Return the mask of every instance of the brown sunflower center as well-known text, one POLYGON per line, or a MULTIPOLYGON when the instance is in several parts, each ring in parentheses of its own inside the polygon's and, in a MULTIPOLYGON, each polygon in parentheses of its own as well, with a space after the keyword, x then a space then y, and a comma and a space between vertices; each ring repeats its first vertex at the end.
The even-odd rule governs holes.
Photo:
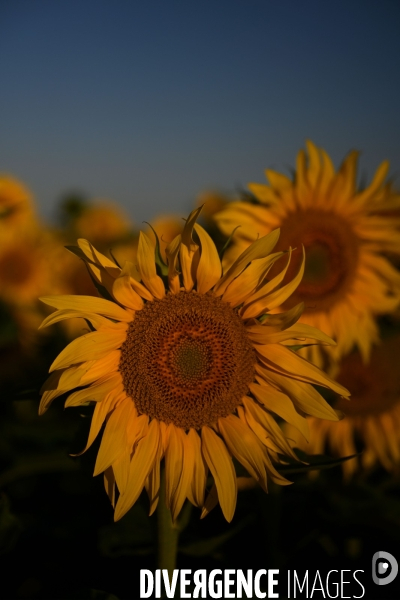
MULTIPOLYGON (((281 236, 277 250, 286 249, 290 246, 301 249, 301 244, 305 246, 306 258, 305 273, 302 281, 296 291, 291 297, 287 305, 291 306, 303 300, 312 310, 323 311, 330 307, 346 294, 351 285, 357 268, 359 247, 358 239, 349 222, 336 213, 319 210, 299 210, 288 215, 281 224, 281 236)), ((300 252, 296 252, 288 271, 288 278, 292 278, 298 270, 301 258, 300 252)))
POLYGON ((334 407, 351 416, 364 416, 378 414, 389 410, 395 405, 400 403, 400 372, 398 368, 398 356, 400 345, 400 336, 396 336, 384 342, 374 350, 369 364, 365 365, 358 354, 350 355, 342 364, 340 372, 337 378, 340 383, 348 388, 351 393, 350 402, 340 398, 334 407))
POLYGON ((139 412, 186 429, 209 425, 232 412, 246 393, 254 375, 255 354, 242 321, 228 304, 213 296, 181 291, 177 294, 168 294, 164 299, 146 303, 143 309, 137 312, 128 329, 126 340, 122 347, 119 367, 126 392, 134 401, 139 412))

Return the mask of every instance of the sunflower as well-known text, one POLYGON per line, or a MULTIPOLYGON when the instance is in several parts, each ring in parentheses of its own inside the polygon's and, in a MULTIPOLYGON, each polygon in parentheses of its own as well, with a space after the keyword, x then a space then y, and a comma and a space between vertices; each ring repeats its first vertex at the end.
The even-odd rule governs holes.
POLYGON ((0 297, 7 303, 23 307, 32 304, 38 304, 37 297, 44 293, 55 293, 64 292, 63 279, 64 273, 60 264, 64 255, 63 247, 56 234, 49 230, 38 226, 37 228, 24 228, 19 231, 18 236, 7 237, 0 246, 0 297))
POLYGON ((38 328, 48 310, 44 311, 44 306, 38 302, 38 296, 45 294, 60 293, 68 293, 69 288, 66 284, 65 255, 67 255, 57 235, 48 229, 40 228, 38 224, 33 228, 20 228, 17 233, 13 230, 14 235, 4 237, 0 246, 0 302, 10 314, 17 330, 20 343, 25 347, 32 347, 38 335, 38 328))
POLYGON ((28 189, 19 181, 8 175, 0 175, 0 231, 2 240, 12 235, 15 228, 20 226, 31 225, 35 222, 34 210, 32 197, 28 189))
POLYGON ((309 453, 321 454, 327 451, 337 456, 346 456, 355 454, 358 450, 362 450, 360 458, 344 462, 342 466, 347 479, 360 469, 370 470, 378 464, 388 471, 398 470, 400 465, 400 375, 398 367, 398 355, 400 348, 400 336, 396 335, 383 342, 373 350, 370 365, 365 365, 357 351, 345 358, 340 367, 338 381, 349 388, 353 400, 349 402, 340 399, 334 404, 335 408, 344 413, 345 418, 333 426, 326 421, 320 421, 313 418, 309 418, 310 432, 309 442, 305 443, 293 429, 286 428, 287 435, 295 440, 295 445, 309 453))
POLYGON ((39 412, 43 413, 55 397, 78 388, 65 400, 67 408, 92 402, 95 406, 86 450, 105 426, 93 474, 104 473, 105 486, 115 510, 115 520, 120 519, 136 501, 145 487, 150 499, 150 515, 157 507, 160 484, 160 463, 164 458, 167 504, 175 521, 186 498, 206 515, 218 502, 226 519, 232 520, 236 504, 237 484, 233 458, 266 490, 268 478, 281 485, 289 483, 273 465, 288 456, 296 458, 276 419, 276 415, 293 424, 307 437, 306 415, 335 420, 339 417, 312 385, 319 384, 347 397, 347 390, 295 353, 289 346, 308 340, 332 343, 329 337, 309 326, 296 324, 303 308, 301 304, 282 314, 270 313, 289 297, 301 281, 305 261, 291 282, 280 288, 280 283, 291 262, 291 251, 270 253, 278 241, 279 231, 275 231, 252 244, 222 277, 221 262, 214 244, 203 228, 196 223, 200 208, 190 213, 181 233, 166 247, 167 264, 160 260, 159 245, 154 246, 145 234, 140 233, 136 267, 127 261, 122 268, 97 251, 87 240, 79 240, 75 252, 86 264, 103 297, 77 296, 46 297, 41 300, 58 310, 45 319, 43 327, 71 317, 83 317, 93 330, 70 343, 50 366, 51 375, 45 384, 39 412), (265 278, 271 267, 282 258, 286 262, 282 270, 272 281, 265 278), (206 498, 206 484, 209 471, 214 482, 206 498))
POLYGON ((73 223, 73 229, 78 237, 86 237, 90 239, 97 245, 104 247, 120 242, 129 236, 132 230, 132 223, 117 204, 103 201, 96 201, 91 205, 87 206, 83 205, 82 210, 73 223))
MULTIPOLYGON (((249 187, 254 196, 254 202, 233 202, 215 218, 223 233, 230 235, 236 226, 241 225, 234 234, 237 242, 231 251, 230 261, 260 235, 265 235, 279 226, 282 232, 277 251, 289 246, 298 248, 302 242, 305 246, 307 259, 304 277, 296 291, 284 305, 285 309, 301 301, 306 302, 302 322, 319 328, 337 341, 337 346, 328 349, 329 359, 338 360, 357 346, 366 362, 369 357, 373 343, 378 341, 378 330, 375 320, 376 316, 394 311, 400 300, 400 274, 387 258, 389 254, 400 255, 400 219, 393 218, 393 211, 400 207, 400 197, 385 180, 388 170, 388 162, 383 162, 377 170, 371 183, 363 189, 359 189, 356 182, 358 153, 354 151, 348 155, 337 172, 326 152, 307 141, 308 157, 303 149, 298 153, 296 173, 293 180, 272 170, 265 171, 271 186, 252 183, 249 187)), ((322 367, 325 350, 314 345, 303 350, 303 355, 322 367)), ((291 276, 301 258, 297 252, 286 276, 291 276)))
POLYGON ((214 215, 224 209, 228 203, 230 199, 230 197, 219 191, 207 190, 209 191, 204 191, 197 196, 196 203, 197 206, 204 206, 202 213, 202 219, 208 224, 212 223, 212 219, 214 215))

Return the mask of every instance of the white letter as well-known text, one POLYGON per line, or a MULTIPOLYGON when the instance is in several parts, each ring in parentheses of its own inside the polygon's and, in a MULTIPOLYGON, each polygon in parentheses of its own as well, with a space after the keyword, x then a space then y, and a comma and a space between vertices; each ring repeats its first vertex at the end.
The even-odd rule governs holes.
POLYGON ((339 585, 338 583, 334 583, 333 585, 337 587, 336 588, 337 593, 335 596, 331 596, 329 592, 329 578, 331 573, 334 572, 338 573, 338 571, 336 570, 330 570, 327 575, 326 580, 327 594, 329 598, 338 598, 339 594, 339 589, 338 591, 339 585))
POLYGON ((169 583, 168 571, 167 569, 163 569, 162 571, 163 575, 164 585, 167 597, 168 598, 174 598, 177 581, 179 572, 179 569, 174 569, 173 574, 171 585, 169 583))
POLYGON ((267 597, 265 592, 261 592, 260 587, 259 585, 261 576, 266 574, 268 572, 264 569, 262 569, 257 571, 254 580, 254 592, 257 598, 263 598, 267 597))
POLYGON ((161 598, 161 570, 159 569, 157 569, 155 573, 155 598, 161 598))
POLYGON ((140 569, 140 598, 148 598, 152 595, 153 591, 154 581, 153 575, 151 571, 146 569, 140 569), (148 587, 146 591, 146 579, 147 577, 148 587))
POLYGON ((279 569, 269 569, 268 572, 268 598, 279 598, 279 594, 278 593, 273 591, 274 586, 278 584, 278 582, 274 577, 275 574, 279 574, 279 569))
POLYGON ((247 582, 245 578, 242 570, 237 570, 237 598, 242 598, 242 588, 244 588, 244 591, 247 598, 251 598, 253 595, 253 584, 252 569, 247 570, 247 582))
POLYGON ((362 570, 356 570, 353 574, 354 579, 357 581, 362 588, 363 590, 362 595, 357 597, 358 596, 353 596, 353 598, 361 598, 363 597, 365 593, 365 589, 364 587, 358 579, 356 578, 355 574, 360 571, 361 572, 365 572, 362 570))
POLYGON ((181 598, 190 598, 192 597, 190 592, 186 594, 186 589, 185 591, 186 586, 190 584, 190 580, 186 580, 186 574, 190 575, 191 573, 191 569, 181 569, 180 578, 180 590, 181 598))
POLYGON ((230 578, 230 574, 235 574, 235 570, 231 569, 227 569, 225 570, 224 571, 224 598, 235 598, 235 594, 230 592, 228 589, 234 585, 234 580, 230 578))
POLYGON ((317 569, 313 585, 311 592, 310 598, 312 598, 315 590, 322 591, 323 596, 324 598, 326 597, 325 594, 321 579, 320 574, 319 576, 319 572, 317 569), (321 587, 319 588, 316 587, 316 584, 318 578, 321 587))
POLYGON ((343 581, 343 573, 346 572, 350 572, 350 570, 341 570, 341 598, 350 598, 350 596, 344 596, 343 589, 343 584, 347 583, 351 583, 348 581, 343 581))
POLYGON ((207 571, 204 569, 194 571, 194 582, 196 586, 193 593, 193 598, 199 598, 199 590, 201 587, 201 597, 206 599, 207 591, 207 586, 206 588, 207 580, 207 571))
POLYGON ((210 596, 213 598, 222 598, 222 583, 221 581, 217 581, 215 586, 214 587, 214 582, 215 576, 219 574, 220 575, 222 574, 222 570, 218 569, 215 569, 210 572, 208 587, 210 596))
POLYGON ((294 570, 294 582, 293 580, 294 586, 294 596, 292 597, 296 598, 296 581, 299 588, 299 592, 303 591, 304 586, 306 586, 306 598, 308 598, 308 570, 306 570, 306 573, 303 582, 302 586, 300 586, 300 583, 297 576, 297 572, 298 571, 294 570))

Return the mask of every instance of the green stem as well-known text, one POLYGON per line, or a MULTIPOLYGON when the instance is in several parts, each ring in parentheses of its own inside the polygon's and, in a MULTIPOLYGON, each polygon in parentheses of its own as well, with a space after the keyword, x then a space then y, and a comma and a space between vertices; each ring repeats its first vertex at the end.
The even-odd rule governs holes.
POLYGON ((170 511, 166 505, 165 482, 165 471, 163 467, 161 470, 160 495, 157 508, 158 528, 158 567, 161 569, 167 569, 170 581, 172 580, 173 571, 176 567, 176 563, 178 544, 180 529, 178 523, 173 524, 170 511))
POLYGON ((265 559, 270 568, 282 568, 282 564, 283 558, 281 546, 281 532, 280 528, 281 524, 282 500, 282 486, 275 484, 271 481, 269 483, 269 491, 268 495, 258 495, 261 511, 263 527, 264 529, 263 542, 265 546, 265 559))

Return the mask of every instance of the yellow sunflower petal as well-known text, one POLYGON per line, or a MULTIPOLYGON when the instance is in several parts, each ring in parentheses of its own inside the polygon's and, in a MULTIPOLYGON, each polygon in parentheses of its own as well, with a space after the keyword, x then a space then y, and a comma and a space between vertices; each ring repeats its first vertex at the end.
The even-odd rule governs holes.
POLYGON ((322 371, 301 357, 291 350, 279 344, 274 345, 257 345, 256 350, 263 358, 267 360, 269 364, 283 374, 290 374, 291 377, 325 387, 329 387, 337 393, 341 395, 348 396, 349 392, 343 387, 329 377, 322 371))
POLYGON ((372 181, 369 186, 355 197, 354 205, 360 206, 371 199, 371 198, 382 185, 387 176, 389 168, 389 161, 383 161, 376 171, 372 181))
POLYGON ((114 407, 118 401, 123 400, 123 393, 119 396, 115 396, 112 394, 108 394, 105 399, 97 403, 94 410, 88 438, 86 445, 82 451, 72 456, 79 456, 85 452, 92 445, 98 434, 108 414, 114 407))
POLYGON ((113 471, 111 467, 109 467, 104 473, 104 484, 105 490, 114 509, 115 505, 115 479, 113 471))
POLYGON ((191 447, 191 444, 183 430, 171 424, 169 426, 168 445, 166 449, 165 456, 166 484, 166 497, 167 505, 171 511, 172 520, 175 521, 182 507, 187 495, 193 473, 194 459, 194 454, 191 447))
MULTIPOLYGON (((272 334, 278 333, 294 325, 298 321, 302 314, 304 309, 304 303, 302 302, 293 307, 293 308, 285 312, 276 314, 267 314, 263 315, 263 319, 261 325, 263 327, 272 334)), ((260 321, 254 320, 250 320, 246 326, 246 330, 249 332, 257 332, 260 327, 260 321)))
POLYGON ((103 358, 111 351, 115 350, 121 346, 125 340, 126 334, 125 330, 119 331, 110 331, 94 332, 86 334, 72 341, 58 356, 52 364, 50 368, 50 372, 61 368, 72 366, 71 365, 90 360, 94 360, 103 358))
POLYGON ((280 230, 278 229, 256 241, 238 257, 232 265, 220 280, 218 284, 214 288, 214 293, 219 296, 223 294, 229 285, 254 259, 263 258, 272 251, 279 238, 280 230))
POLYGON ((278 447, 281 454, 287 455, 295 459, 296 457, 289 445, 281 429, 270 413, 269 413, 251 399, 248 397, 243 397, 243 403, 245 414, 251 415, 257 422, 261 424, 264 429, 274 442, 274 444, 278 447))
POLYGON ((214 483, 210 491, 207 496, 200 518, 202 519, 210 513, 217 505, 219 500, 217 488, 215 484, 214 483))
POLYGON ((165 295, 165 288, 161 278, 156 272, 155 255, 155 250, 153 244, 146 234, 140 231, 137 255, 138 267, 139 273, 144 284, 148 288, 155 298, 162 299, 165 295))
MULTIPOLYGON (((289 397, 285 394, 271 387, 268 387, 264 385, 259 385, 252 383, 249 387, 255 398, 269 410, 273 412, 286 421, 294 426, 308 439, 309 431, 307 420, 298 413, 289 397)), ((255 377, 259 384, 261 383, 258 377, 255 377)))
POLYGON ((59 295, 61 296, 46 296, 39 298, 42 302, 58 309, 92 313, 98 314, 118 321, 127 322, 132 321, 132 314, 111 301, 90 296, 65 296, 59 295))
POLYGON ((197 284, 196 288, 199 293, 205 294, 210 290, 221 277, 222 269, 217 250, 213 241, 204 229, 199 225, 195 223, 194 229, 200 239, 201 253, 197 269, 197 284))
POLYGON ((289 248, 286 265, 279 274, 263 285, 259 286, 257 290, 247 298, 241 310, 241 315, 243 319, 253 318, 257 314, 258 306, 263 306, 265 298, 269 298, 271 293, 278 288, 278 287, 282 282, 286 274, 290 264, 292 255, 292 249, 289 248))
POLYGON ((213 476, 218 493, 218 499, 220 503, 223 514, 228 522, 232 520, 236 505, 237 493, 237 486, 235 470, 230 456, 223 441, 211 428, 204 426, 201 431, 202 433, 202 452, 206 462, 213 476))
POLYGON ((312 141, 306 139, 306 145, 309 157, 309 162, 307 174, 309 183, 312 188, 316 188, 321 174, 321 163, 320 154, 318 148, 314 145, 312 141))
POLYGON ((109 274, 113 276, 117 276, 120 272, 120 268, 113 262, 97 250, 91 243, 84 239, 81 238, 77 240, 79 248, 80 248, 89 261, 93 262, 107 270, 109 274))
POLYGON ((300 342, 305 343, 311 340, 317 340, 328 345, 334 345, 337 343, 331 338, 318 329, 309 325, 301 323, 297 323, 296 325, 290 327, 286 330, 274 333, 269 333, 269 327, 261 324, 246 328, 249 334, 249 338, 253 341, 260 344, 271 344, 292 341, 292 346, 300 342))
POLYGON ((309 383, 298 381, 287 377, 281 374, 264 369, 257 365, 256 370, 261 376, 273 385, 278 385, 291 399, 295 405, 306 414, 314 416, 319 418, 333 421, 337 421, 338 417, 335 411, 309 383))
POLYGON ((39 415, 44 414, 54 399, 75 387, 80 386, 81 378, 86 372, 78 367, 71 367, 71 368, 52 373, 43 385, 40 391, 42 396, 39 408, 39 415))
POLYGON ((127 442, 125 423, 129 420, 132 408, 129 399, 127 399, 115 408, 109 417, 105 428, 95 465, 94 477, 104 471, 118 459, 125 450, 127 442))
POLYGON ((194 456, 193 467, 193 472, 191 484, 188 490, 188 498, 192 504, 201 508, 204 504, 204 500, 207 476, 207 469, 201 451, 201 442, 199 434, 192 427, 188 433, 188 438, 191 444, 194 456))
POLYGON ((120 274, 114 281, 112 289, 113 296, 119 303, 128 308, 134 310, 140 310, 143 306, 143 301, 139 294, 133 290, 131 283, 131 270, 129 265, 125 265, 120 274))
MULTIPOLYGON (((61 321, 72 318, 80 318, 90 322, 93 327, 97 330, 103 329, 112 329, 122 331, 126 331, 127 327, 127 323, 114 322, 109 319, 98 314, 90 313, 86 311, 58 310, 53 313, 46 318, 41 325, 40 329, 54 324, 61 321)), ((89 331, 87 325, 85 330, 89 331)))
MULTIPOLYGON (((120 493, 124 493, 126 489, 128 481, 130 460, 130 449, 126 446, 119 455, 117 459, 112 462, 112 468, 114 473, 115 479, 116 484, 120 493)), ((121 447, 124 439, 121 440, 121 447)), ((98 472, 102 472, 101 468, 98 472)))
POLYGON ((280 259, 284 254, 284 252, 280 252, 269 255, 266 258, 253 260, 249 266, 237 277, 229 285, 222 297, 224 301, 229 303, 233 306, 237 306, 247 300, 249 296, 253 293, 276 261, 280 259))
MULTIPOLYGON (((248 188, 261 203, 274 205, 279 201, 273 189, 269 186, 252 182, 248 184, 248 188)), ((268 180, 268 171, 267 169, 266 174, 268 180)), ((220 213, 218 216, 222 215, 220 213)))
POLYGON ((249 473, 259 484, 267 493, 267 479, 265 470, 263 453, 254 434, 238 418, 233 415, 229 415, 218 420, 218 427, 230 452, 246 469, 249 473))
POLYGON ((155 511, 158 505, 160 493, 160 483, 161 479, 160 466, 160 462, 162 458, 162 446, 163 445, 159 444, 158 449, 158 453, 153 467, 149 474, 145 484, 145 487, 149 497, 150 503, 149 516, 151 516, 155 511))
POLYGON ((80 381, 80 385, 87 385, 103 377, 105 373, 109 373, 109 374, 117 372, 121 355, 121 350, 114 350, 101 359, 94 361, 90 361, 86 363, 82 363, 79 368, 83 371, 80 381))
POLYGON ((146 480, 153 467, 158 454, 158 449, 160 441, 160 430, 158 421, 154 418, 150 423, 147 435, 139 441, 135 452, 131 460, 129 471, 128 484, 125 493, 120 495, 115 508, 114 520, 117 521, 131 508, 138 498, 144 486, 146 480))
POLYGON ((304 275, 305 259, 304 246, 303 249, 303 259, 299 270, 296 276, 287 284, 281 288, 276 290, 265 296, 261 296, 258 300, 254 301, 256 294, 248 299, 248 305, 245 304, 242 310, 242 315, 244 319, 251 318, 274 309, 284 303, 286 299, 290 297, 299 285, 304 275))
POLYGON ((107 375, 100 382, 73 393, 68 398, 65 403, 65 407, 78 406, 89 401, 100 402, 110 393, 116 396, 122 392, 123 386, 120 374, 116 373, 115 374, 107 375))

